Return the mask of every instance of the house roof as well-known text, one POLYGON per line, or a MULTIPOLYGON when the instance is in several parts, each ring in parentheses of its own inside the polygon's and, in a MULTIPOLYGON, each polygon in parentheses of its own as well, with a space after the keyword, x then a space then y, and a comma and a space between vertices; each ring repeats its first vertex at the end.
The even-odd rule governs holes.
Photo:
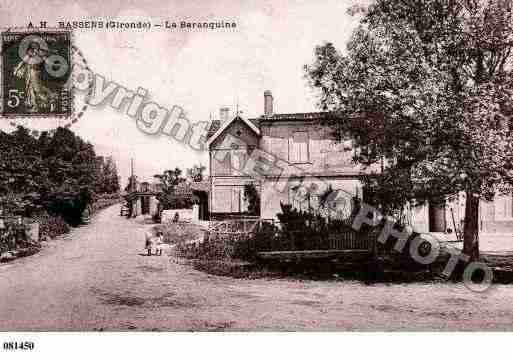
MULTIPOLYGON (((207 145, 209 145, 217 138, 234 122, 238 120, 240 120, 244 122, 253 132, 259 136, 260 136, 260 130, 256 124, 251 120, 243 118, 239 116, 235 116, 232 120, 227 121, 220 126, 215 132, 212 136, 209 137, 207 141, 207 145)), ((211 127, 212 129, 212 124, 211 127)), ((210 133, 210 128, 209 131, 210 133)))
POLYGON ((216 138, 222 134, 224 130, 230 126, 230 124, 239 119, 246 123, 257 135, 260 135, 260 124, 267 122, 290 121, 311 121, 328 118, 330 112, 309 112, 307 113, 297 113, 279 114, 275 114, 268 116, 263 115, 258 118, 251 118, 245 119, 238 116, 235 117, 231 120, 223 123, 219 120, 213 120, 211 123, 207 133, 207 144, 210 145, 216 138))
POLYGON ((250 121, 258 128, 259 128, 260 120, 257 118, 248 118, 248 121, 250 121))
POLYGON ((279 114, 275 114, 268 116, 261 116, 258 120, 259 122, 272 121, 274 122, 279 121, 308 121, 326 118, 329 114, 329 112, 310 112, 308 113, 301 113, 279 114))

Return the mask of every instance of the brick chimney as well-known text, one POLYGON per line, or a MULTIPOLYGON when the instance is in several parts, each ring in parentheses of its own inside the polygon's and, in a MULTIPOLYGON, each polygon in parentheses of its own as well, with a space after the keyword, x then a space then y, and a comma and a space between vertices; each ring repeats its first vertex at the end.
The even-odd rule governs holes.
POLYGON ((221 123, 223 123, 228 120, 229 120, 229 116, 230 110, 228 107, 222 107, 220 110, 220 119, 221 123))
POLYGON ((267 90, 265 91, 264 92, 264 116, 272 116, 273 114, 273 97, 271 91, 267 90))

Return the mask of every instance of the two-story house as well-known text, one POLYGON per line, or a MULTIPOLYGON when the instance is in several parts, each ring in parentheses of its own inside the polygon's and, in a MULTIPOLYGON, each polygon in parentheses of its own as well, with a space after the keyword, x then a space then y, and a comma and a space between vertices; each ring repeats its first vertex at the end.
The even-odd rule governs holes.
MULTIPOLYGON (((220 218, 245 213, 248 205, 244 199, 244 185, 252 182, 260 193, 261 218, 274 218, 281 211, 280 202, 293 205, 304 210, 318 208, 320 195, 329 187, 333 190, 343 190, 347 199, 355 195, 362 196, 362 187, 359 178, 363 170, 352 162, 354 151, 351 141, 337 143, 331 139, 330 130, 321 124, 324 113, 274 114, 273 109, 273 98, 270 91, 265 91, 264 96, 264 115, 254 119, 246 119, 239 116, 230 118, 228 108, 221 109, 220 120, 213 121, 208 136, 211 189, 209 207, 211 218, 220 218), (255 149, 270 155, 276 163, 275 167, 268 170, 264 176, 256 178, 245 171, 245 165, 255 149), (307 198, 299 192, 306 187, 310 189, 307 198)), ((340 197, 339 202, 345 200, 340 197)))
MULTIPOLYGON (((332 130, 322 125, 322 119, 326 114, 321 112, 307 113, 275 114, 273 110, 273 97, 270 91, 264 91, 264 114, 258 118, 248 119, 238 116, 230 117, 228 108, 221 108, 220 119, 212 122, 208 135, 210 185, 209 210, 211 218, 222 218, 240 215, 246 211, 248 204, 244 199, 244 185, 252 182, 260 193, 261 218, 267 219, 274 218, 281 211, 280 202, 292 205, 303 210, 319 208, 319 200, 329 187, 342 195, 336 198, 338 209, 349 210, 351 196, 362 197, 362 184, 360 180, 363 174, 371 172, 379 172, 379 166, 364 169, 352 161, 355 149, 352 141, 334 142, 332 135, 332 130), (272 165, 267 166, 264 175, 255 176, 248 172, 246 164, 254 155, 255 150, 272 165), (309 188, 308 197, 300 194, 305 188, 309 188)), ((461 224, 464 213, 464 200, 460 199, 449 203, 443 208, 426 205, 410 209, 411 223, 417 231, 441 231, 461 224)), ((495 201, 481 203, 481 230, 490 232, 513 231, 513 202, 511 196, 498 196, 495 201)))

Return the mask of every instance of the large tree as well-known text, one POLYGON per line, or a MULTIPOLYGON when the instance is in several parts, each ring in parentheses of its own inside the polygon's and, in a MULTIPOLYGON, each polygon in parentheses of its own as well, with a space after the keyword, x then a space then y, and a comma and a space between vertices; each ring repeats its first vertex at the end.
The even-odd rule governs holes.
POLYGON ((511 137, 512 124, 511 120, 513 87, 512 64, 513 33, 512 24, 512 0, 377 0, 363 12, 357 11, 361 21, 344 51, 338 51, 330 42, 316 48, 314 64, 306 67, 307 76, 313 87, 320 89, 320 105, 334 114, 329 120, 339 138, 351 134, 360 150, 354 160, 364 164, 384 162, 382 175, 369 177, 366 183, 375 200, 386 208, 397 208, 409 202, 421 203, 427 200, 437 200, 462 192, 466 193, 466 205, 464 231, 464 252, 475 260, 479 257, 478 234, 478 212, 480 199, 490 200, 498 193, 511 193, 513 181, 513 145, 511 137))
POLYGON ((77 192, 83 187, 87 187, 94 191, 96 190, 96 180, 94 167, 96 156, 92 145, 84 141, 68 129, 58 128, 52 136, 45 131, 37 138, 31 136, 28 130, 20 126, 11 133, 0 132, 0 195, 4 193, 15 193, 19 194, 35 192, 41 194, 53 192, 77 192))
POLYGON ((110 157, 105 160, 101 157, 96 156, 93 145, 85 141, 70 130, 65 128, 58 128, 54 133, 42 132, 39 137, 33 137, 26 128, 20 126, 14 131, 10 133, 0 132, 0 207, 12 208, 11 212, 25 213, 36 204, 44 206, 54 212, 60 211, 66 217, 73 207, 77 210, 71 217, 76 224, 85 206, 93 200, 93 194, 112 193, 117 191, 119 186, 117 171, 114 161, 110 157))
POLYGON ((163 191, 156 196, 160 202, 165 209, 169 208, 175 199, 176 196, 175 191, 176 187, 181 183, 185 182, 186 180, 182 175, 182 170, 177 167, 173 170, 167 170, 160 174, 154 175, 154 178, 158 179, 160 183, 163 191))
POLYGON ((116 164, 112 156, 106 157, 97 157, 96 176, 96 187, 98 193, 115 193, 120 190, 119 177, 116 164))
POLYGON ((182 176, 182 170, 177 167, 173 170, 167 170, 160 174, 154 175, 154 178, 158 179, 163 187, 163 191, 166 192, 172 193, 177 185, 187 180, 182 176))

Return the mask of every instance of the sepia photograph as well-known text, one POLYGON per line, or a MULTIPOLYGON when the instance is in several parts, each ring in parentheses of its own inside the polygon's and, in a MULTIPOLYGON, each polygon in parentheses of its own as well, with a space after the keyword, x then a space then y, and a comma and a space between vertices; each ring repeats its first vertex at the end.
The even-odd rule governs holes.
POLYGON ((430 343, 439 349, 465 347, 470 353, 455 351, 453 355, 484 356, 499 343, 472 350, 472 342, 513 331, 513 0, 263 0, 259 1, 211 0, 69 0, 0 0, 0 353, 8 355, 26 351, 43 358, 55 353, 115 356, 163 355, 171 345, 174 355, 254 357, 339 355, 339 347, 347 347, 346 355, 429 355, 418 347, 430 343), (388 352, 389 347, 405 347, 400 353, 388 352))

